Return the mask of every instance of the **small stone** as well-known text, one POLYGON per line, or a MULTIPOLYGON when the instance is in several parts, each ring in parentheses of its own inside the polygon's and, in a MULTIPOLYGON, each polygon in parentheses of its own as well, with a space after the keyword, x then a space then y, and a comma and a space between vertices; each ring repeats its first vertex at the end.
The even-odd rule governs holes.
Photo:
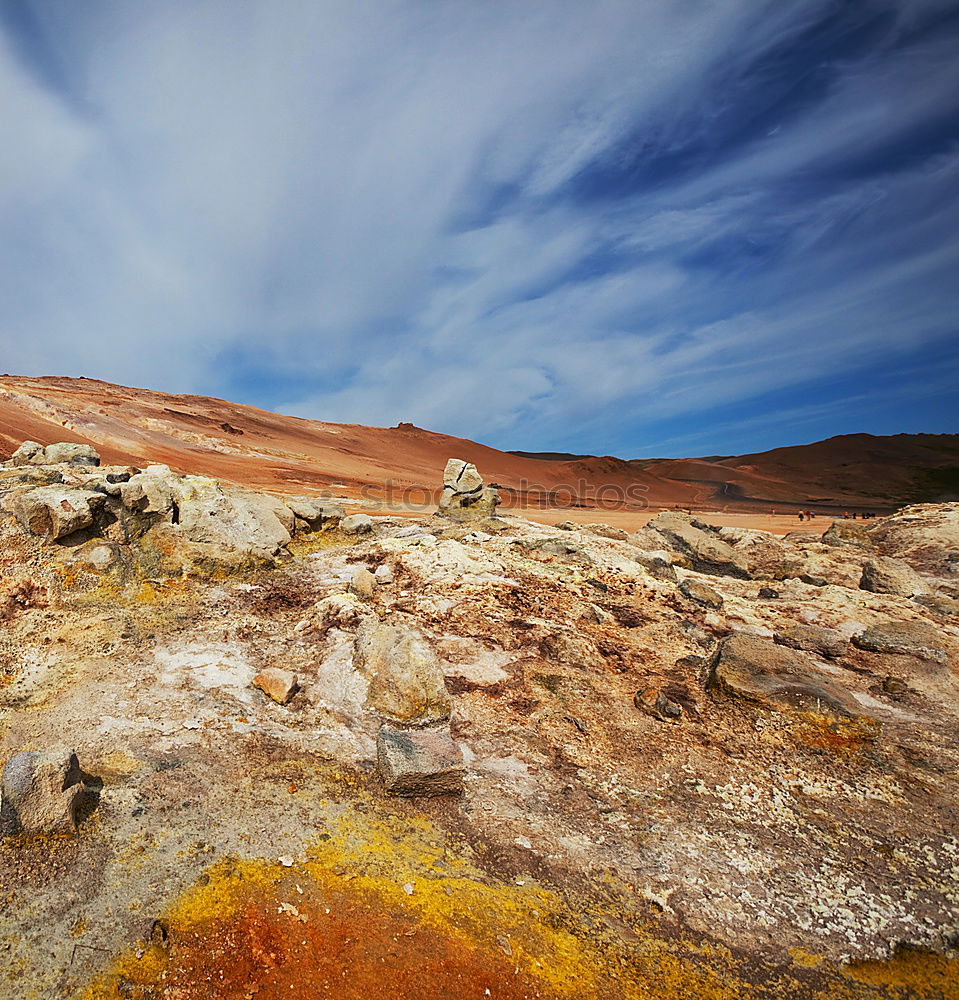
POLYGON ((528 838, 522 835, 520 835, 514 838, 514 843, 518 846, 527 850, 532 850, 532 843, 528 838))
POLYGON ((350 590, 355 594, 360 597, 367 600, 372 598, 378 583, 373 573, 364 567, 360 566, 355 569, 353 573, 350 586, 350 590))
POLYGON ((389 794, 405 797, 451 795, 459 794, 463 791, 465 772, 464 759, 460 746, 443 730, 407 730, 382 727, 377 740, 377 758, 378 770, 389 794))
POLYGON ((271 667, 261 671, 253 678, 252 685, 262 691, 278 704, 287 704, 299 688, 298 680, 294 673, 279 668, 271 667))
POLYGON ((908 693, 909 689, 907 684, 901 679, 893 676, 887 676, 882 683, 882 691, 894 698, 898 698, 908 693))
POLYGON ((406 883, 403 887, 404 893, 408 895, 412 895, 414 891, 414 886, 410 883, 406 883))
POLYGON ((679 586, 680 592, 690 600, 699 605, 717 610, 722 609, 724 603, 722 596, 706 584, 691 578, 686 578, 679 586))
POLYGON ((675 720, 682 716, 682 706, 670 699, 660 690, 654 687, 647 687, 636 692, 634 696, 634 704, 637 708, 662 721, 675 720))
POLYGON ((548 659, 561 664, 587 669, 603 669, 605 660, 592 641, 578 631, 563 631, 546 635, 540 642, 541 653, 548 659))
POLYGON ((589 616, 596 624, 605 625, 614 625, 616 620, 612 614, 596 604, 588 603, 589 616))
POLYGON ((394 580, 394 570, 389 564, 385 563, 378 566, 373 574, 377 584, 382 586, 391 584, 394 580))
POLYGON ((345 533, 349 535, 369 534, 373 529, 373 519, 367 515, 363 514, 355 514, 344 518, 340 522, 340 529, 345 533))
POLYGON ((759 599, 768 600, 775 600, 780 598, 780 592, 773 588, 764 586, 759 589, 758 596, 759 599))

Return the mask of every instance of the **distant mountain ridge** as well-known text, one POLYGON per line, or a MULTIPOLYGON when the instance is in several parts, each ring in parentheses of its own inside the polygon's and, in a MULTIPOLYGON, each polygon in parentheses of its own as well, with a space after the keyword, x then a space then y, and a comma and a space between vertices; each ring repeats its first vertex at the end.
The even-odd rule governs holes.
POLYGON ((46 444, 62 440, 93 444, 109 463, 144 465, 160 461, 175 469, 227 479, 283 494, 335 493, 373 502, 384 499, 415 504, 432 503, 447 458, 459 457, 476 464, 487 481, 497 483, 512 506, 595 506, 599 497, 629 509, 670 508, 749 510, 802 508, 887 510, 909 502, 959 499, 959 434, 842 435, 818 442, 743 456, 636 460, 560 453, 503 452, 468 440, 426 430, 405 422, 391 428, 328 423, 281 415, 241 404, 195 395, 176 395, 79 378, 5 376, 0 376, 0 455, 5 458, 27 438, 46 444))

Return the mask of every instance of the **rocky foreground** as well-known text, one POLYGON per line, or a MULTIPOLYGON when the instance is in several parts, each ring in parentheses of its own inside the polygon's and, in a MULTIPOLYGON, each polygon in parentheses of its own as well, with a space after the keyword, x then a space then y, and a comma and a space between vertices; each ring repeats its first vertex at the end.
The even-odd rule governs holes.
POLYGON ((667 512, 633 535, 600 524, 551 528, 497 514, 495 493, 466 462, 448 463, 439 514, 423 519, 368 517, 327 499, 281 499, 156 467, 103 467, 91 446, 26 444, 0 470, 0 693, 4 766, 0 879, 0 996, 14 998, 408 997, 412 998, 959 997, 959 906, 959 504, 921 505, 869 524, 849 520, 780 538, 667 512))

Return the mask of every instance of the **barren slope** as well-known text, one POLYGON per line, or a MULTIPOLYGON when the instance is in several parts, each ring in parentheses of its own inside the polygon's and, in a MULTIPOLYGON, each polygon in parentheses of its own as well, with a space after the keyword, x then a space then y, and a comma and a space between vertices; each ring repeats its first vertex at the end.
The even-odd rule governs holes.
POLYGON ((675 507, 763 512, 816 505, 822 510, 849 507, 891 508, 904 500, 921 499, 922 485, 934 492, 940 480, 946 485, 959 453, 959 436, 903 435, 885 439, 859 435, 738 458, 630 461, 609 457, 540 458, 500 451, 469 441, 402 424, 394 428, 333 424, 290 417, 207 397, 168 394, 85 379, 4 377, 0 377, 0 453, 6 458, 25 438, 45 443, 67 440, 93 444, 109 462, 165 462, 173 468, 228 479, 273 492, 291 494, 329 492, 361 499, 368 510, 382 509, 383 502, 416 508, 433 503, 438 470, 454 455, 476 463, 487 480, 501 485, 506 506, 532 509, 568 508, 589 520, 598 508, 618 510, 635 521, 648 509, 675 507))

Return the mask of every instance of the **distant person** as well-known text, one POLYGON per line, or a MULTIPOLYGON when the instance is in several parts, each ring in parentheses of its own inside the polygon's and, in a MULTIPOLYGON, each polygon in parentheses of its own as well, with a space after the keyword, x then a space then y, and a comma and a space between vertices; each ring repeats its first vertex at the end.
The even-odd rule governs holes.
POLYGON ((798 514, 798 517, 801 523, 804 521, 804 514, 801 510, 798 514))

